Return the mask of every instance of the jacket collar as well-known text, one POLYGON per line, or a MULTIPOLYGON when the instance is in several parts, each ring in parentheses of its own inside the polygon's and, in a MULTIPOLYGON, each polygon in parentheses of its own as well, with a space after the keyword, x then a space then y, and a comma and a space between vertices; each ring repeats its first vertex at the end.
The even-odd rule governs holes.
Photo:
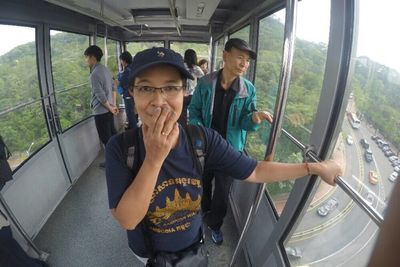
MULTIPOLYGON (((235 79, 231 86, 232 89, 238 93, 236 97, 241 98, 249 97, 248 96, 247 87, 244 81, 244 78, 240 76, 236 79, 235 79)), ((218 82, 218 78, 222 75, 222 69, 221 69, 210 74, 213 82, 213 84, 216 84, 218 82)))

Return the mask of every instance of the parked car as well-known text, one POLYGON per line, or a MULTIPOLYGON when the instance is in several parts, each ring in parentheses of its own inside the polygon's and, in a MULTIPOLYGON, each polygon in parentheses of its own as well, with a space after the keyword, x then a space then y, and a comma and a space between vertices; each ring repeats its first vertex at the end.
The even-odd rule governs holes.
POLYGON ((371 138, 373 140, 375 140, 379 137, 376 135, 372 135, 371 138))
POLYGON ((361 146, 365 149, 368 149, 369 148, 369 144, 367 140, 363 138, 363 139, 360 140, 360 142, 361 146))
POLYGON ((369 181, 371 184, 376 185, 378 182, 378 175, 376 171, 371 171, 373 170, 369 171, 368 175, 369 181))
POLYGON ((384 151, 384 152, 388 150, 391 150, 389 145, 384 145, 386 146, 382 146, 382 151, 384 151))
POLYGON ((400 166, 395 166, 394 169, 395 172, 399 173, 400 171, 400 166))
POLYGON ((348 135, 346 140, 348 145, 352 145, 354 143, 353 139, 351 135, 348 135))
POLYGON ((384 146, 388 145, 387 142, 386 142, 382 140, 378 140, 377 143, 378 147, 381 148, 384 146))
POLYGON ((395 182, 397 179, 399 174, 397 173, 399 172, 392 172, 393 173, 389 176, 389 180, 392 182, 395 182))
POLYGON ((391 150, 390 149, 385 151, 384 150, 384 154, 386 157, 390 157, 395 155, 395 153, 391 150))
POLYGON ((284 248, 286 249, 285 250, 287 254, 289 259, 296 260, 301 259, 302 257, 302 251, 297 247, 292 247, 288 246, 284 248))
POLYGON ((364 157, 366 161, 366 162, 370 163, 369 162, 373 161, 372 152, 370 149, 367 149, 364 154, 364 157))
POLYGON ((337 199, 335 198, 331 198, 333 199, 330 199, 325 203, 317 209, 317 214, 323 217, 327 216, 328 214, 338 207, 339 203, 337 199))
POLYGON ((398 166, 400 166, 400 159, 396 160, 394 160, 391 164, 393 167, 398 166))
POLYGON ((389 161, 393 163, 394 162, 399 160, 400 159, 396 156, 390 156, 389 159, 389 161))
POLYGON ((369 191, 366 196, 365 199, 365 200, 368 204, 372 206, 373 202, 375 198, 373 193, 370 191, 369 191))

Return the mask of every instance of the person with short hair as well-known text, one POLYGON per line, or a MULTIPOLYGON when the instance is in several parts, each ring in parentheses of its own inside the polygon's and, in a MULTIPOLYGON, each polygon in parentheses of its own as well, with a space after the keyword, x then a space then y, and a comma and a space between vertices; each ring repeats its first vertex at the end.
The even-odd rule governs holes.
MULTIPOLYGON (((113 116, 118 113, 118 109, 115 104, 115 89, 113 85, 113 78, 111 73, 108 68, 100 63, 103 54, 102 49, 95 45, 91 45, 83 52, 87 63, 90 68, 91 98, 90 106, 93 114, 97 131, 100 139, 104 146, 105 146, 110 138, 116 133, 113 116)), ((100 163, 100 167, 105 167, 104 163, 100 163)))
MULTIPOLYGON (((256 60, 256 54, 245 41, 237 38, 232 38, 227 41, 223 53, 224 68, 215 72, 209 74, 200 79, 189 106, 189 124, 200 125, 214 129, 233 146, 236 150, 240 151, 244 150, 247 133, 249 131, 254 131, 259 128, 261 121, 266 120, 272 123, 272 117, 268 112, 256 110, 256 90, 252 83, 243 77, 250 64, 250 60, 256 60)), ((222 173, 205 173, 204 178, 204 189, 202 205, 205 220, 208 226, 211 230, 211 237, 215 244, 220 245, 223 241, 223 235, 220 229, 227 211, 230 189, 233 182, 232 177, 227 176, 222 173), (214 192, 212 195, 212 181, 215 175, 214 192)))
MULTIPOLYGON (((196 164, 196 157, 193 153, 188 134, 177 121, 182 111, 187 79, 193 79, 192 75, 188 72, 180 55, 171 50, 161 47, 155 47, 137 53, 133 60, 129 91, 130 95, 134 97, 137 111, 143 123, 139 128, 128 131, 135 137, 129 139, 136 140, 136 146, 128 148, 124 133, 113 136, 108 143, 106 149, 106 176, 108 192, 109 207, 113 216, 127 232, 129 246, 137 257, 145 264, 149 256, 159 258, 172 258, 176 261, 186 262, 186 255, 196 254, 201 250, 202 230, 202 218, 200 212, 203 185, 202 174, 196 164), (128 165, 129 151, 134 151, 133 165, 128 165)), ((335 175, 340 175, 342 171, 335 161, 326 161, 319 163, 308 163, 290 164, 262 161, 258 162, 234 148, 214 130, 199 126, 207 142, 204 169, 219 173, 249 182, 262 183, 292 179, 312 174, 319 175, 326 182, 334 186, 335 175)), ((190 264, 191 267, 207 266, 207 254, 202 253, 201 263, 190 264)))
POLYGON ((118 80, 118 85, 121 89, 124 102, 126 115, 127 117, 128 125, 127 129, 131 129, 137 127, 137 121, 134 110, 135 110, 134 101, 134 99, 130 96, 129 91, 129 77, 131 70, 130 65, 132 62, 132 56, 128 51, 124 51, 119 57, 121 62, 122 67, 122 71, 119 75, 118 80))

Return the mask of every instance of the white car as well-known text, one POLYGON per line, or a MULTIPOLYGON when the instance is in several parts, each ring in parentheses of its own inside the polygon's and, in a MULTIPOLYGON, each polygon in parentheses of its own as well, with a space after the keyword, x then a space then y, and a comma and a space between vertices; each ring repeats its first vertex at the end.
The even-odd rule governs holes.
POLYGON ((317 209, 317 213, 318 215, 323 217, 327 216, 330 212, 337 208, 339 204, 337 199, 335 198, 331 198, 333 199, 330 199, 325 203, 317 209))
POLYGON ((348 135, 346 139, 348 145, 352 145, 354 143, 353 139, 351 135, 348 135))
POLYGON ((390 156, 389 159, 390 162, 398 161, 400 159, 396 156, 390 156))
POLYGON ((300 249, 301 248, 295 247, 285 247, 286 252, 289 258, 289 259, 293 260, 297 260, 302 258, 302 253, 300 249))
POLYGON ((397 172, 393 172, 389 177, 389 179, 391 182, 395 182, 396 181, 398 177, 398 173, 397 172))
POLYGON ((394 169, 395 172, 399 173, 400 171, 400 166, 395 166, 394 169))

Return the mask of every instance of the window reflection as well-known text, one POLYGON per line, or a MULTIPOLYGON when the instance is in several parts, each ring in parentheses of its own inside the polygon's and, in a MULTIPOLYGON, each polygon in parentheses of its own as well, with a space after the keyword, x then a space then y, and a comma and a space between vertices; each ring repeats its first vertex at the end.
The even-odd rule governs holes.
POLYGON ((216 43, 214 64, 213 69, 215 71, 220 69, 223 68, 223 61, 222 56, 224 49, 224 37, 221 37, 216 43))
POLYGON ((209 45, 204 43, 197 43, 179 42, 171 42, 171 46, 170 44, 171 49, 178 53, 180 53, 183 57, 185 52, 188 49, 192 49, 196 52, 198 61, 199 60, 201 59, 205 59, 209 60, 209 45))
POLYGON ((164 43, 162 42, 128 42, 126 45, 127 51, 131 53, 133 57, 136 53, 149 48, 156 47, 164 47, 164 43))

